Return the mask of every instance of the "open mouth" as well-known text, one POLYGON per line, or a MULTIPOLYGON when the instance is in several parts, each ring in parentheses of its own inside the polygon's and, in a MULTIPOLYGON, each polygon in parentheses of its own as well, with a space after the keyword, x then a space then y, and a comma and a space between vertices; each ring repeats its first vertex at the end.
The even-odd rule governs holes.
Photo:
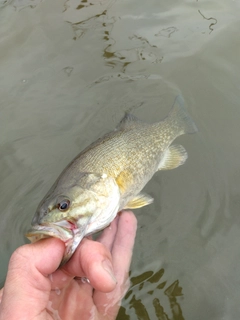
POLYGON ((75 233, 74 232, 77 228, 76 224, 70 221, 69 221, 64 220, 59 222, 50 224, 42 225, 34 225, 25 235, 32 243, 45 238, 54 237, 58 238, 64 242, 66 242, 73 238, 75 233))
POLYGON ((43 225, 33 225, 32 228, 24 235, 33 243, 42 239, 52 237, 58 238, 64 242, 66 247, 65 252, 60 265, 61 266, 69 260, 84 236, 84 234, 80 233, 77 224, 73 221, 63 220, 56 223, 47 224, 43 225))

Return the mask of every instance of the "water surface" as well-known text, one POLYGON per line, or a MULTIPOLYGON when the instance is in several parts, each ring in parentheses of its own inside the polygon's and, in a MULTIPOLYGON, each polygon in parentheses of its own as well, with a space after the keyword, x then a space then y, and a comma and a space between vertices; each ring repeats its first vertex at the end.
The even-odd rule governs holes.
POLYGON ((118 319, 234 320, 239 318, 240 278, 240 200, 239 140, 240 98, 240 43, 239 39, 240 21, 239 1, 148 1, 136 0, 120 1, 106 0, 100 1, 18 0, 6 1, 0 0, 0 198, 1 202, 0 245, 0 281, 4 283, 10 254, 20 245, 26 243, 24 236, 39 202, 62 170, 79 151, 103 134, 113 129, 125 112, 130 110, 142 120, 153 122, 166 116, 177 94, 184 96, 187 109, 194 119, 199 129, 199 134, 179 137, 177 141, 187 149, 189 158, 185 165, 177 169, 156 174, 144 190, 156 199, 152 205, 136 211, 139 224, 131 270, 131 287, 124 300, 118 319))

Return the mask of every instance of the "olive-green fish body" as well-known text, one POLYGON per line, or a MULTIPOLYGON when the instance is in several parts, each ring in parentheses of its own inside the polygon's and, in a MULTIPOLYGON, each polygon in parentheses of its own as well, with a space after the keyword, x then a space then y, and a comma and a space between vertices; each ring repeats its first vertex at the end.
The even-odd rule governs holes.
MULTIPOLYGON (((111 222, 119 211, 125 208, 138 208, 153 202, 152 198, 140 192, 156 171, 161 170, 173 169, 184 163, 187 158, 187 153, 181 145, 171 145, 174 139, 182 134, 196 132, 196 126, 183 108, 180 98, 177 98, 173 108, 168 116, 163 121, 152 124, 144 123, 132 115, 127 114, 114 131, 107 134, 93 143, 79 154, 66 168, 41 202, 33 219, 33 228, 27 235, 30 240, 38 240, 38 234, 42 234, 42 225, 52 229, 50 236, 63 237, 58 231, 53 235, 54 225, 63 228, 67 234, 63 239, 68 239, 66 251, 63 262, 69 259, 84 236, 102 229, 111 222)), ((45 236, 48 236, 48 231, 45 231, 45 236)))

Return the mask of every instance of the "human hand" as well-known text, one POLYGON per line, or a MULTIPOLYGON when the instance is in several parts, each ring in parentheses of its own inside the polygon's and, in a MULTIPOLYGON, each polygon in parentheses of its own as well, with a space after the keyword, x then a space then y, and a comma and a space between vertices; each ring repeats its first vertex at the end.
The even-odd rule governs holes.
POLYGON ((14 252, 10 260, 5 286, 0 292, 0 320, 51 320, 73 320, 77 319, 86 320, 116 319, 122 297, 126 294, 129 284, 128 275, 136 231, 137 222, 132 212, 124 211, 104 230, 97 242, 84 238, 73 256, 65 265, 57 269, 62 259, 65 247, 63 242, 55 238, 48 238, 35 243, 22 246, 14 252), (80 277, 86 277, 90 282, 83 282, 80 277))

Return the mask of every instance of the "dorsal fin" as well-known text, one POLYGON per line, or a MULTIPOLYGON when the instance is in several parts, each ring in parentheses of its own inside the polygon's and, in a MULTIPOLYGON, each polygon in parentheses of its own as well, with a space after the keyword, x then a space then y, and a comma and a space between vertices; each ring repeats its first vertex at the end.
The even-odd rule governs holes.
POLYGON ((139 125, 142 125, 143 123, 143 122, 133 115, 129 113, 125 113, 124 117, 122 119, 118 125, 117 124, 116 130, 128 130, 134 128, 139 125))

